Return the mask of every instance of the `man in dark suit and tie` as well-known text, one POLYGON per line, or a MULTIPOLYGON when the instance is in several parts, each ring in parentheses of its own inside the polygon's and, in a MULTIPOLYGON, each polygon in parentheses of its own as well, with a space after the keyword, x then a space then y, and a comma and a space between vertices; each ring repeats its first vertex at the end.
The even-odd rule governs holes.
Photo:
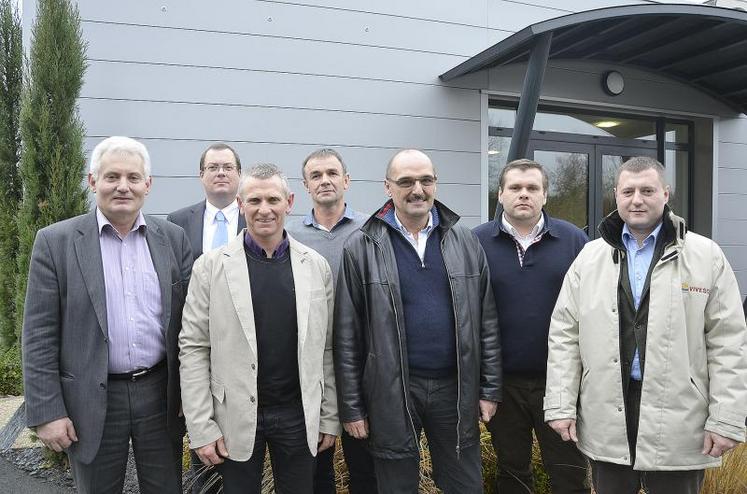
MULTIPOLYGON (((241 170, 240 157, 234 149, 225 143, 216 143, 209 146, 201 155, 199 165, 199 175, 205 194, 204 200, 171 213, 167 216, 167 220, 180 226, 184 229, 191 243, 195 260, 204 253, 227 244, 229 240, 235 237, 246 225, 244 217, 239 212, 238 204, 236 200, 241 170)), ((191 489, 194 494, 217 494, 218 484, 210 478, 219 474, 213 471, 207 472, 196 453, 191 450, 191 469, 193 473, 191 489)))
POLYGON ((185 231, 192 245, 194 260, 205 252, 224 245, 246 226, 245 221, 240 213, 236 200, 241 170, 241 164, 239 156, 234 149, 224 143, 216 143, 208 147, 201 156, 199 174, 205 193, 205 200, 173 212, 167 216, 167 220, 181 226, 185 231))
POLYGON ((125 137, 109 137, 96 146, 92 154, 88 182, 96 198, 96 210, 43 228, 37 234, 31 258, 25 306, 23 333, 23 360, 27 423, 47 447, 68 453, 77 490, 81 493, 117 493, 122 492, 130 441, 134 451, 141 493, 181 493, 181 447, 184 430, 180 399, 177 338, 181 328, 181 314, 192 264, 191 247, 183 229, 157 218, 143 216, 141 210, 152 183, 149 154, 143 144, 125 137))

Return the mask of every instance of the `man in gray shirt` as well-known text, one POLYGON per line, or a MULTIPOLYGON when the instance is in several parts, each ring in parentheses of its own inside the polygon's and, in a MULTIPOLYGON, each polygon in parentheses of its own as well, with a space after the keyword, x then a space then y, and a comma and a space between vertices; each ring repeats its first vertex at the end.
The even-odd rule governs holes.
MULTIPOLYGON (((345 164, 341 155, 333 149, 324 148, 312 152, 304 161, 302 167, 303 183, 313 202, 313 208, 304 218, 295 220, 285 227, 292 237, 315 250, 325 257, 331 268, 336 282, 341 260, 343 244, 349 235, 360 228, 368 217, 347 207, 344 197, 350 183, 350 178, 345 164)), ((373 463, 365 445, 365 440, 354 439, 343 431, 342 436, 343 449, 350 474, 350 490, 351 494, 373 493, 377 491, 373 463)), ((315 494, 335 493, 333 461, 334 447, 317 455, 317 469, 314 488, 315 494)))

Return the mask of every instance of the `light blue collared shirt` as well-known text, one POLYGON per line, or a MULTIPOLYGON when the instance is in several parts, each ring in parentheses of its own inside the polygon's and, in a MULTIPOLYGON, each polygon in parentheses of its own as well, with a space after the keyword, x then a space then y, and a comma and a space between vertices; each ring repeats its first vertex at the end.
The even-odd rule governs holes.
MULTIPOLYGON (((354 220, 356 218, 355 211, 349 208, 346 203, 345 207, 344 212, 336 224, 332 227, 331 231, 338 227, 341 224, 350 220, 354 220)), ((313 209, 308 213, 307 213, 303 219, 303 224, 307 226, 312 226, 317 229, 325 231, 328 231, 325 227, 318 223, 315 218, 313 209)))
MULTIPOLYGON (((623 225, 622 236, 622 240, 627 252, 627 261, 629 280, 631 290, 633 297, 636 310, 638 310, 640 304, 642 293, 646 280, 649 268, 653 259, 657 238, 663 224, 660 223, 643 241, 643 245, 639 247, 636 239, 630 231, 627 224, 623 225)), ((631 378, 640 382, 642 378, 638 348, 636 348, 631 368, 631 378)))

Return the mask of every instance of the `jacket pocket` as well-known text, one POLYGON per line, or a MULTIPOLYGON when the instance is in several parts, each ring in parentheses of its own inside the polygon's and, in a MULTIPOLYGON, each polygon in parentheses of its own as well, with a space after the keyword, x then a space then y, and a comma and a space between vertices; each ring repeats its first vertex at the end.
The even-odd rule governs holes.
POLYGON ((223 404, 225 397, 225 389, 223 384, 211 379, 210 383, 210 387, 211 393, 217 402, 223 404))
POLYGON ((692 386, 696 391, 698 395, 703 401, 706 405, 709 402, 701 387, 696 382, 693 377, 690 377, 690 382, 692 386))

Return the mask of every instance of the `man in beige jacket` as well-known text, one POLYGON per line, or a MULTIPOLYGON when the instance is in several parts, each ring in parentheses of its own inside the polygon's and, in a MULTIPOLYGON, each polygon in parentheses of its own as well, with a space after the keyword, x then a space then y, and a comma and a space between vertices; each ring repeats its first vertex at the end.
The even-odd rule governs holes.
POLYGON ((195 263, 183 316, 183 328, 179 339, 183 407, 191 444, 204 464, 213 465, 223 474, 223 493, 259 493, 265 449, 269 447, 277 493, 311 493, 316 453, 332 446, 340 428, 338 417, 332 355, 332 324, 333 286, 331 270, 322 256, 289 237, 284 229, 285 219, 293 204, 293 197, 285 177, 275 165, 256 165, 241 178, 238 201, 247 226, 246 230, 224 247, 204 254, 195 263))
POLYGON ((602 237, 586 245, 567 272, 552 318, 549 337, 548 372, 544 404, 546 421, 566 440, 573 440, 590 460, 594 487, 598 494, 637 494, 642 487, 650 494, 698 494, 706 467, 719 466, 721 455, 745 439, 745 405, 747 401, 747 334, 736 278, 721 249, 713 241, 686 230, 685 223, 665 206, 670 195, 661 163, 649 158, 632 158, 618 169, 615 192, 617 207, 598 227, 602 237))

